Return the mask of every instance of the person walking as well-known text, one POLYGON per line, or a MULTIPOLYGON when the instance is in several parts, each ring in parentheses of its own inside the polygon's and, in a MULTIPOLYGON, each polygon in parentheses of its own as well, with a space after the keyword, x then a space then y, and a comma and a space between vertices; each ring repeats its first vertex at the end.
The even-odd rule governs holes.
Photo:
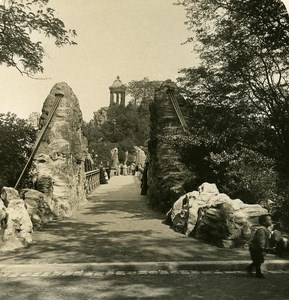
POLYGON ((264 274, 261 271, 261 264, 264 263, 265 259, 266 251, 268 251, 270 235, 269 227, 272 225, 272 220, 270 215, 261 215, 259 218, 259 224, 262 226, 256 230, 253 236, 253 237, 249 243, 249 249, 252 262, 246 269, 249 275, 253 274, 252 273, 254 268, 255 268, 256 276, 258 278, 265 278, 264 274))
POLYGON ((106 170, 108 178, 109 181, 110 178, 111 171, 111 167, 108 161, 106 165, 106 170))

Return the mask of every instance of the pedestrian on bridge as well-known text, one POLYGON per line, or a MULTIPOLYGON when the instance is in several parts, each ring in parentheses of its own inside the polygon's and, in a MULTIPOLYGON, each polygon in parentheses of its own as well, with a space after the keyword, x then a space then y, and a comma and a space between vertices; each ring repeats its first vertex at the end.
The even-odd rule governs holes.
POLYGON ((110 179, 111 167, 108 161, 105 168, 107 173, 108 179, 109 180, 110 179))

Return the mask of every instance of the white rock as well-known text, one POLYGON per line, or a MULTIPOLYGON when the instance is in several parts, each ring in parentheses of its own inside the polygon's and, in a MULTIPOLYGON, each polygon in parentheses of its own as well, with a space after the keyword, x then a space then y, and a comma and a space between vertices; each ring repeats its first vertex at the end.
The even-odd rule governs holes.
POLYGON ((205 182, 206 183, 203 183, 200 187, 199 185, 198 191, 201 193, 209 193, 218 194, 219 192, 218 188, 217 188, 216 184, 213 183, 213 184, 205 182))
POLYGON ((24 201, 20 199, 16 200, 11 200, 8 205, 7 210, 7 226, 4 231, 3 237, 3 241, 2 241, 0 250, 4 251, 7 250, 12 250, 20 247, 24 247, 28 245, 28 244, 32 242, 32 236, 33 226, 28 213, 24 205, 24 201))

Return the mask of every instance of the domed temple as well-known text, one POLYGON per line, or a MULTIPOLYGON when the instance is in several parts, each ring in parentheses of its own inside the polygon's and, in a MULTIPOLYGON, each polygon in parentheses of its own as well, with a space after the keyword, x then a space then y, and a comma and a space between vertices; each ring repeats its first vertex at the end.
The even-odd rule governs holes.
POLYGON ((125 106, 125 92, 127 87, 121 81, 119 76, 117 76, 117 78, 109 88, 110 92, 110 106, 114 105, 118 105, 125 106), (116 95, 116 100, 114 96, 114 95, 116 95))

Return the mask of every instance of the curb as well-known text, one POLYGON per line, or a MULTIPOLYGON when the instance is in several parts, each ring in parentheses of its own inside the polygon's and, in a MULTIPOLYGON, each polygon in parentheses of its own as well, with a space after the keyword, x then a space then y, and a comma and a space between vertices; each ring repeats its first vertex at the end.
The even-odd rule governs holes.
MULTIPOLYGON (((177 261, 173 262, 169 261, 159 262, 129 262, 107 263, 86 263, 64 264, 26 264, 0 265, 0 273, 34 273, 47 272, 51 273, 56 272, 64 273, 85 272, 108 272, 112 273, 121 272, 153 272, 166 271, 170 273, 182 271, 194 271, 201 272, 210 271, 214 272, 216 271, 225 272, 244 271, 246 267, 250 262, 248 259, 243 261, 183 261, 179 262, 177 261)), ((289 271, 289 260, 271 260, 264 263, 263 268, 268 271, 289 271)))

